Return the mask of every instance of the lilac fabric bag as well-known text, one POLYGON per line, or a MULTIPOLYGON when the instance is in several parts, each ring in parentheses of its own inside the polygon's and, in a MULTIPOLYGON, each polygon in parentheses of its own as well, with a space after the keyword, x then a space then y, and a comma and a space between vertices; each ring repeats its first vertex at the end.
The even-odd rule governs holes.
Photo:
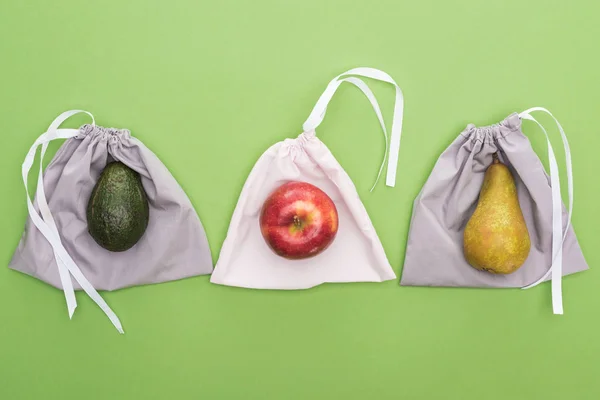
POLYGON ((478 128, 470 124, 442 154, 414 203, 401 285, 412 286, 453 286, 457 287, 530 288, 552 277, 552 288, 553 310, 555 314, 563 314, 561 276, 584 270, 588 268, 570 222, 573 202, 573 189, 570 152, 566 136, 561 125, 548 110, 539 107, 527 110, 519 114, 514 113, 498 124, 478 128), (515 179, 520 205, 531 237, 531 248, 528 258, 521 268, 509 275, 496 275, 474 269, 467 262, 463 254, 463 231, 475 209, 486 169, 492 163, 492 155, 497 152, 502 162, 510 168, 515 179), (545 128, 531 114, 536 111, 543 111, 552 116, 561 134, 566 153, 569 201, 568 212, 562 204, 557 162, 545 128), (543 131, 547 138, 550 164, 550 176, 546 173, 542 164, 521 129, 522 119, 534 121, 543 131))
POLYGON ((127 130, 101 127, 93 123, 77 129, 57 129, 65 120, 78 113, 86 113, 94 120, 90 113, 78 110, 65 112, 55 119, 46 132, 39 137, 31 148, 23 164, 23 179, 27 190, 27 178, 34 161, 37 149, 41 145, 40 168, 36 196, 34 204, 27 193, 29 216, 24 233, 8 267, 32 276, 64 291, 70 319, 77 305, 74 290, 82 289, 99 305, 119 331, 124 333, 119 319, 96 290, 114 290, 126 287, 170 281, 213 272, 212 260, 208 243, 203 227, 189 199, 173 177, 159 159, 127 130), (99 246, 88 232, 86 212, 89 197, 104 167, 112 160, 120 161, 139 174, 149 202, 149 223, 141 239, 131 248, 123 252, 111 252, 99 246), (56 139, 67 139, 43 173, 41 164, 49 142, 56 139))

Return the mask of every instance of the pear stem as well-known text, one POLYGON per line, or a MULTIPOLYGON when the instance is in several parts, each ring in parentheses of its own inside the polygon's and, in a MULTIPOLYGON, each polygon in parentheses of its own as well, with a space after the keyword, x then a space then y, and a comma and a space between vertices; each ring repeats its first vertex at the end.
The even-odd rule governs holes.
POLYGON ((499 162, 499 160, 497 152, 495 152, 495 154, 494 152, 492 156, 493 158, 493 164, 498 164, 499 162))

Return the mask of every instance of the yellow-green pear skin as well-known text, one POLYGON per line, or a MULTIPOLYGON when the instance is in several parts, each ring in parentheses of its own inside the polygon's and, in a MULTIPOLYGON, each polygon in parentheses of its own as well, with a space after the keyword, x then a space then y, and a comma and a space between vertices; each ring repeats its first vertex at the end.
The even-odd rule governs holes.
POLYGON ((514 179, 508 167, 499 161, 495 153, 493 162, 486 171, 477 206, 475 211, 468 222, 464 232, 464 255, 469 264, 476 269, 498 274, 510 274, 520 268, 528 257, 531 245, 528 230, 520 206, 514 179))

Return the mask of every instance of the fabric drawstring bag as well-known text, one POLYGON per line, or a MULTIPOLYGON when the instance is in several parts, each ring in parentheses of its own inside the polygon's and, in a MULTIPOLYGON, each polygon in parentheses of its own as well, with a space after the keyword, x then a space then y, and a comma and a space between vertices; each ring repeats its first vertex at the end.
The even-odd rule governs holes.
POLYGON ((412 286, 484 287, 503 288, 531 288, 551 278, 553 313, 563 314, 562 293, 562 276, 582 271, 588 268, 571 224, 573 205, 573 180, 570 151, 566 135, 558 120, 547 109, 535 107, 518 114, 514 113, 498 124, 478 128, 470 124, 444 152, 439 158, 423 188, 415 200, 401 281, 401 285, 412 286), (509 167, 515 180, 519 202, 531 238, 531 248, 525 263, 516 271, 508 275, 496 275, 473 268, 466 261, 463 252, 463 231, 475 209, 486 170, 492 161, 495 152, 501 161, 509 167), (531 114, 542 111, 552 117, 561 135, 565 151, 569 206, 568 211, 562 204, 557 161, 546 130, 531 114), (522 120, 531 120, 541 128, 547 140, 550 174, 546 173, 542 164, 521 129, 522 120))
POLYGON ((212 272, 212 261, 209 247, 203 227, 189 199, 165 166, 142 142, 131 136, 128 130, 96 126, 92 114, 78 109, 61 114, 35 142, 28 152, 22 167, 22 174, 25 185, 29 215, 24 233, 9 265, 13 269, 32 276, 64 291, 70 319, 77 305, 74 290, 84 290, 110 319, 119 332, 124 333, 119 319, 96 290, 114 290, 132 286, 170 281, 212 272), (105 166, 112 160, 121 162, 139 174, 149 203, 148 225, 141 239, 131 248, 122 252, 111 252, 99 246, 88 232, 86 210, 92 190, 105 166), (35 200, 31 201, 27 186, 28 175, 39 146, 41 146, 40 169, 35 200), (89 114, 93 122, 78 129, 59 129, 60 124, 77 113, 89 114), (69 139, 61 146, 43 174, 42 164, 49 142, 58 139, 69 139))
POLYGON ((324 118, 327 106, 339 86, 345 82, 354 84, 366 95, 375 111, 386 139, 386 151, 377 180, 384 167, 389 150, 386 185, 394 187, 400 140, 403 108, 403 98, 401 90, 394 80, 386 73, 372 68, 356 68, 339 75, 330 82, 303 126, 303 132, 296 139, 287 139, 272 146, 261 156, 250 173, 239 197, 211 282, 225 285, 261 289, 305 289, 327 282, 378 282, 396 279, 374 227, 352 181, 323 142, 317 138, 315 131, 324 118), (339 226, 336 238, 326 250, 310 259, 290 260, 279 256, 269 248, 262 236, 259 221, 262 206, 269 195, 277 188, 290 181, 308 182, 326 193, 336 206, 339 217, 339 226), (361 76, 389 83, 395 87, 396 94, 390 145, 382 115, 375 96, 365 82, 355 76, 361 76))

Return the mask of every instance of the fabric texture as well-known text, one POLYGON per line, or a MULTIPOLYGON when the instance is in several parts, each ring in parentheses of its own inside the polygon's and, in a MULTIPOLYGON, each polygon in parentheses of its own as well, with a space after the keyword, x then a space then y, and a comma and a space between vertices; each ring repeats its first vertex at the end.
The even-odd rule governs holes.
MULTIPOLYGON (((552 196, 549 178, 540 160, 521 130, 521 119, 516 112, 497 125, 478 128, 470 124, 446 150, 439 158, 430 176, 415 200, 401 281, 401 285, 420 286, 492 287, 496 288, 523 287, 531 284, 544 276, 552 264, 552 196), (501 161, 510 168, 515 180, 520 204, 531 237, 531 248, 528 258, 520 269, 510 275, 496 275, 475 269, 468 264, 463 254, 463 231, 475 209, 486 169, 492 162, 492 155, 497 152, 501 161)), ((573 228, 569 226, 563 244, 563 276, 588 269, 573 228)), ((567 225, 567 213, 563 204, 563 230, 567 225)))
MULTIPOLYGON (((162 162, 138 140, 131 136, 129 130, 108 128, 92 125, 85 125, 80 128, 78 135, 66 141, 59 150, 45 171, 43 182, 48 205, 56 222, 62 244, 93 287, 98 290, 114 290, 132 286, 170 281, 212 272, 212 263, 210 250, 203 227, 192 205, 184 192, 162 162), (100 247, 88 233, 86 210, 89 197, 104 167, 112 160, 120 161, 139 173, 148 198, 150 211, 148 227, 139 242, 125 252, 111 252, 100 247)), ((24 233, 11 261, 9 267, 37 278, 55 287, 63 289, 52 247, 29 218, 24 233)), ((82 289, 78 283, 74 281, 74 289, 82 289)), ((37 200, 34 207, 39 210, 37 200)))

